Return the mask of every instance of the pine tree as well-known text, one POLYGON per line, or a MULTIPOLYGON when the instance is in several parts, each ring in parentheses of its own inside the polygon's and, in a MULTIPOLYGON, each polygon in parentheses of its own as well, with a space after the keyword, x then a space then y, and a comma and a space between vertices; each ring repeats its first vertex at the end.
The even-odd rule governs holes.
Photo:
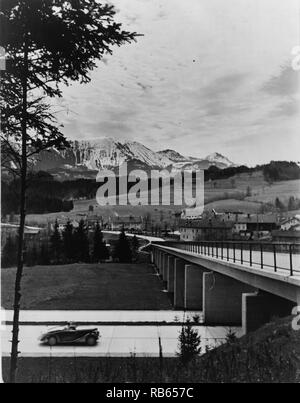
POLYGON ((124 229, 123 228, 120 234, 119 239, 116 246, 115 254, 120 263, 131 263, 132 259, 132 255, 130 245, 126 236, 124 229))
POLYGON ((93 257, 93 262, 98 263, 98 262, 107 260, 109 257, 109 252, 105 242, 103 239, 103 235, 98 221, 95 228, 94 237, 93 248, 92 259, 93 257))
POLYGON ((294 196, 290 196, 288 204, 288 210, 291 211, 296 210, 297 208, 297 204, 294 196))
POLYGON ((75 255, 76 255, 74 248, 74 230, 73 226, 69 220, 68 221, 62 233, 63 243, 63 253, 67 263, 69 263, 73 260, 75 255))
POLYGON ((31 157, 43 150, 67 146, 68 143, 61 132, 50 103, 47 98, 62 97, 61 86, 67 86, 72 80, 87 84, 90 80, 89 72, 94 69, 106 53, 111 54, 113 45, 120 46, 135 40, 136 34, 121 30, 121 25, 114 20, 115 13, 114 6, 107 4, 102 5, 98 0, 67 0, 63 1, 51 0, 28 1, 24 0, 0 0, 0 24, 1 28, 0 45, 4 49, 9 62, 6 70, 1 73, 1 124, 2 156, 1 163, 6 165, 10 171, 14 165, 21 179, 20 196, 18 250, 18 259, 15 285, 13 329, 10 374, 10 382, 15 383, 16 377, 18 350, 19 316, 21 293, 21 286, 24 258, 24 234, 26 214, 26 200, 28 184, 28 162, 31 157), (21 147, 15 147, 16 142, 21 147))
POLYGON ((177 354, 184 365, 186 365, 193 359, 199 355, 201 351, 200 342, 201 344, 201 338, 198 334, 197 330, 193 329, 192 324, 190 319, 188 318, 182 328, 180 332, 179 339, 179 351, 177 354))
POLYGON ((3 250, 1 256, 1 266, 4 268, 13 267, 16 265, 17 261, 16 244, 15 239, 14 239, 10 236, 9 236, 3 248, 3 250))
POLYGON ((57 220, 56 220, 53 234, 52 234, 50 239, 51 247, 51 251, 53 258, 55 264, 59 263, 61 255, 62 245, 62 241, 61 236, 59 230, 59 225, 57 220))
POLYGON ((75 230, 74 235, 74 246, 76 261, 79 262, 83 262, 88 263, 90 260, 89 248, 88 231, 86 226, 84 222, 84 220, 80 220, 78 228, 75 230))
POLYGON ((132 257, 134 261, 137 260, 139 247, 139 242, 136 236, 134 236, 131 243, 132 247, 132 257))
POLYGON ((284 205, 278 197, 275 200, 275 206, 279 211, 283 211, 285 210, 285 206, 284 205))
POLYGON ((27 265, 31 267, 36 265, 38 262, 38 253, 36 245, 34 244, 29 250, 26 257, 26 261, 27 265))
POLYGON ((38 264, 41 265, 48 265, 50 264, 50 260, 49 249, 47 244, 43 243, 40 249, 40 250, 38 258, 38 264))

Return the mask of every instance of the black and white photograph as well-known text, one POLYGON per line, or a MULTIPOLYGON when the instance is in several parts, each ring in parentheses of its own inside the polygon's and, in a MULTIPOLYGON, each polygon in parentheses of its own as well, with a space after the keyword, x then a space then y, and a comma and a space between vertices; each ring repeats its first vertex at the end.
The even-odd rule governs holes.
POLYGON ((67 384, 98 383, 104 400, 200 399, 200 384, 247 383, 300 383, 300 0, 0 0, 1 218, 1 270, 0 377, 2 383, 67 384))

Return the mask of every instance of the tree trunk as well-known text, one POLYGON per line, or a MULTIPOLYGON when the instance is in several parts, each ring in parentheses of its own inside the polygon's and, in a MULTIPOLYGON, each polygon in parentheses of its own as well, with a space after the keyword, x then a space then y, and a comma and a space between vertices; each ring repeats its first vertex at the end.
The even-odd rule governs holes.
POLYGON ((27 163, 27 87, 28 65, 28 41, 27 34, 25 34, 24 43, 24 71, 22 79, 22 120, 21 124, 22 130, 22 150, 21 173, 20 205, 20 220, 18 238, 18 244, 17 269, 15 282, 14 305, 13 325, 12 334, 12 342, 10 368, 10 382, 15 384, 16 380, 17 367, 19 336, 19 318, 21 294, 21 283, 23 271, 24 257, 24 233, 26 213, 26 197, 27 163))

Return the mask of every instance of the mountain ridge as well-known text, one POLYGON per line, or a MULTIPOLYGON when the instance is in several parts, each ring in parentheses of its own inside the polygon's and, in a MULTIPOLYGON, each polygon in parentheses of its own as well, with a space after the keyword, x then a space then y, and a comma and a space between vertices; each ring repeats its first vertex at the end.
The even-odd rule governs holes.
POLYGON ((176 151, 169 149, 156 152, 136 141, 128 140, 116 140, 105 137, 100 139, 70 141, 70 148, 61 151, 53 150, 41 152, 34 163, 34 170, 48 171, 66 173, 72 171, 81 172, 83 177, 92 173, 105 169, 116 171, 120 166, 126 162, 130 170, 135 169, 167 169, 173 172, 184 170, 193 170, 206 169, 213 165, 221 169, 236 166, 233 162, 219 153, 214 153, 204 158, 188 157, 182 155, 176 151))

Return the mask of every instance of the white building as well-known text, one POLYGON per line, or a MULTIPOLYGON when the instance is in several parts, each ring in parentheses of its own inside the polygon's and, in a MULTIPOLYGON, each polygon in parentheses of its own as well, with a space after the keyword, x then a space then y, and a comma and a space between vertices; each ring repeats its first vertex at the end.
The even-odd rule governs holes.
POLYGON ((295 215, 297 216, 290 217, 282 222, 280 226, 280 229, 283 230, 290 230, 294 227, 300 224, 300 217, 299 215, 295 215))

